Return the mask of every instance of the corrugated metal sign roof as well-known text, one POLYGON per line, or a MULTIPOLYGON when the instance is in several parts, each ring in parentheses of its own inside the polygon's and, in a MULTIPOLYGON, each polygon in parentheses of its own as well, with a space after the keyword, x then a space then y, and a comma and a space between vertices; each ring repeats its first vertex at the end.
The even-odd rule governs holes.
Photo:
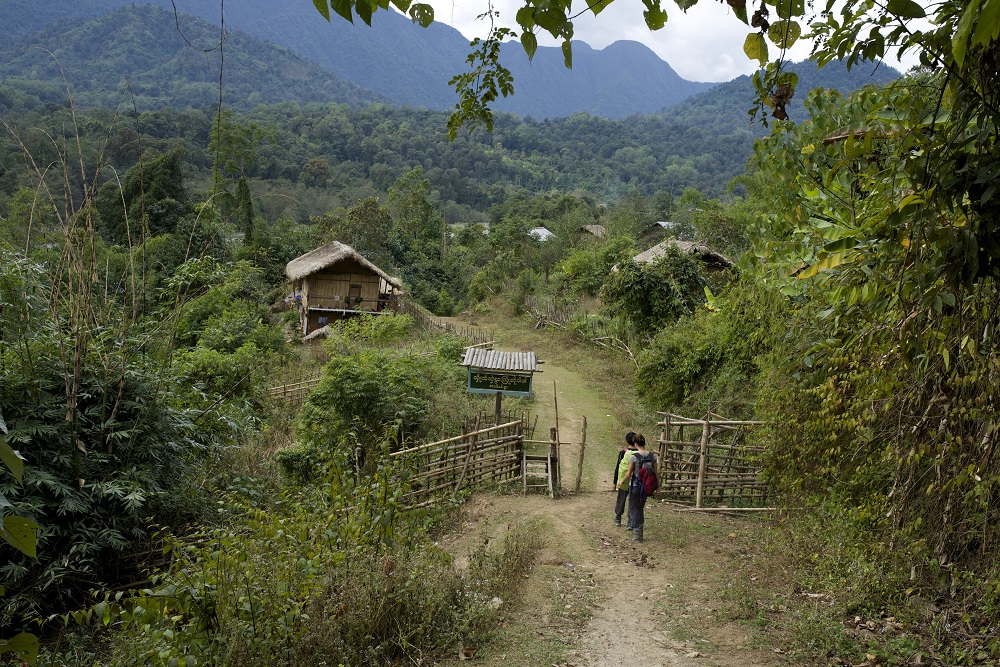
POLYGON ((526 372, 536 372, 540 370, 538 366, 541 363, 534 352, 509 352, 503 351, 472 348, 466 350, 465 356, 460 365, 481 369, 526 372))

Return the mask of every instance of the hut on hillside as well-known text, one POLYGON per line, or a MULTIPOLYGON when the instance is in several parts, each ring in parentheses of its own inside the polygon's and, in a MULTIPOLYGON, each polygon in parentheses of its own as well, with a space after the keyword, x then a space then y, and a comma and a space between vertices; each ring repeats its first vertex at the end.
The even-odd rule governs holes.
POLYGON ((643 228, 639 233, 637 238, 642 245, 653 244, 657 243, 669 236, 675 238, 679 237, 683 238, 688 230, 684 227, 689 227, 676 222, 668 221, 656 221, 643 228))
POLYGON ((538 226, 540 227, 535 227, 528 230, 527 234, 539 241, 547 241, 552 238, 558 238, 555 234, 544 226, 538 226))
POLYGON ((597 238, 602 238, 606 236, 606 228, 602 225, 594 224, 592 225, 584 225, 579 227, 578 230, 581 234, 589 234, 597 238))
POLYGON ((388 275, 348 245, 334 241, 290 261, 286 266, 286 275, 293 286, 299 308, 302 334, 306 335, 336 320, 363 313, 382 313, 393 308, 402 284, 399 279, 388 275))
POLYGON ((731 267, 733 262, 703 243, 667 239, 632 258, 638 264, 651 263, 663 257, 669 248, 673 247, 683 253, 693 254, 698 256, 708 272, 721 271, 731 267))

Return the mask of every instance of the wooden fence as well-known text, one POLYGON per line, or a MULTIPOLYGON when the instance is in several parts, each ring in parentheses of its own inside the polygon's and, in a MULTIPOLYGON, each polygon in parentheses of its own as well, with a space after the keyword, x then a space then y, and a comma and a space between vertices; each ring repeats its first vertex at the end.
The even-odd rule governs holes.
POLYGON ((412 316, 417 324, 426 331, 441 333, 448 333, 468 340, 474 345, 484 345, 491 344, 494 339, 494 331, 471 325, 457 325, 452 323, 440 321, 423 308, 406 297, 400 297, 395 306, 395 312, 412 316))
POLYGON ((266 390, 265 396, 269 398, 291 402, 301 403, 306 397, 320 382, 322 378, 320 374, 316 374, 307 378, 272 386, 266 390))
POLYGON ((522 457, 525 423, 523 418, 498 425, 475 429, 457 436, 391 453, 393 458, 403 458, 407 468, 413 472, 408 479, 407 501, 411 508, 426 506, 455 496, 463 487, 474 488, 480 486, 522 481, 522 457))
POLYGON ((662 418, 659 445, 659 468, 660 490, 658 497, 694 504, 695 508, 704 508, 706 503, 725 505, 727 509, 760 507, 767 499, 767 487, 760 475, 759 457, 764 452, 763 448, 746 444, 747 430, 763 422, 732 420, 710 413, 703 419, 693 419, 670 413, 658 412, 662 418))

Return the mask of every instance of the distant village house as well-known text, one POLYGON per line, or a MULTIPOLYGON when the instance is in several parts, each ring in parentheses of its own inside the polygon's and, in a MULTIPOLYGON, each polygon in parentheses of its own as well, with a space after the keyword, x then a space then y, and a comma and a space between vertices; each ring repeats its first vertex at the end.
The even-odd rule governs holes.
POLYGON ((295 291, 295 298, 299 308, 302 335, 307 335, 334 321, 363 313, 380 313, 392 309, 403 284, 399 279, 388 275, 348 245, 334 241, 290 261, 286 266, 286 274, 295 291))
POLYGON ((733 262, 703 243, 668 239, 633 257, 634 261, 639 264, 652 263, 663 257, 668 249, 672 247, 683 253, 696 255, 709 272, 725 270, 733 266, 733 262))

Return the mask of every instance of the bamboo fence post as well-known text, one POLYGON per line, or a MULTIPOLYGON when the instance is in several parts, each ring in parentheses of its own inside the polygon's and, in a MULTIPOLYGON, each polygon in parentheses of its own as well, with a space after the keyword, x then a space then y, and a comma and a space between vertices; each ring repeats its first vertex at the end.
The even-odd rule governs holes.
POLYGON ((575 492, 579 493, 582 481, 582 474, 586 442, 587 434, 587 420, 586 416, 582 416, 582 429, 581 444, 579 453, 578 466, 575 488, 575 492))
POLYGON ((670 442, 671 424, 670 415, 668 414, 664 416, 663 428, 661 432, 660 453, 661 466, 664 461, 665 463, 666 456, 667 442, 670 442))
POLYGON ((556 427, 551 427, 550 432, 549 459, 549 475, 550 495, 554 498, 554 489, 561 488, 559 479, 558 442, 557 437, 558 431, 556 427))
POLYGON ((473 454, 478 437, 477 433, 479 430, 480 421, 478 417, 473 432, 475 433, 470 437, 467 451, 463 467, 459 479, 455 486, 453 493, 453 497, 457 497, 458 492, 465 478, 468 467, 473 454))
POLYGON ((702 508, 704 481, 707 462, 708 447, 710 435, 710 415, 706 415, 706 420, 704 421, 700 446, 700 455, 699 466, 696 490, 696 508, 702 508))
POLYGON ((559 417, 556 381, 553 379, 554 408, 555 414, 555 426, 553 439, 555 443, 556 479, 558 483, 556 487, 561 489, 561 462, 559 454, 560 447, 559 426, 559 417))

